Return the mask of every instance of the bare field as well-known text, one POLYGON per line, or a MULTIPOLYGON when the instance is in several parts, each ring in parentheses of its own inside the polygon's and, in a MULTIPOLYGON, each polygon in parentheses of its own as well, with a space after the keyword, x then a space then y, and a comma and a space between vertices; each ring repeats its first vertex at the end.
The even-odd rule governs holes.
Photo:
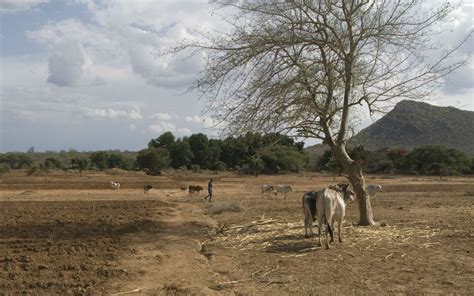
POLYGON ((367 184, 381 184, 384 189, 373 202, 374 216, 383 226, 357 227, 358 213, 357 204, 349 204, 343 232, 345 243, 334 243, 329 251, 317 246, 315 238, 304 238, 301 197, 305 191, 319 189, 345 179, 311 174, 249 177, 226 174, 169 174, 153 178, 143 174, 114 171, 109 174, 87 172, 82 175, 59 173, 46 176, 27 176, 22 172, 14 172, 0 177, 0 295, 227 295, 402 294, 474 294, 474 247, 474 178, 460 177, 435 178, 406 176, 367 176, 367 184), (205 185, 209 177, 214 178, 215 198, 211 204, 203 200, 204 192, 199 196, 191 196, 179 188, 190 185, 205 185), (286 197, 261 198, 260 184, 291 184, 294 191, 286 197), (121 190, 113 190, 108 187, 111 180, 121 182, 121 190), (151 184, 155 188, 148 194, 143 194, 144 184, 151 184))

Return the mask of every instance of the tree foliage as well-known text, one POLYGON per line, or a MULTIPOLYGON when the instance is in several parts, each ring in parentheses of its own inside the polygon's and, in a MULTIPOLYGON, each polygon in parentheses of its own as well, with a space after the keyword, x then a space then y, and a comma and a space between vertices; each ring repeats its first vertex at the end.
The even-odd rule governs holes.
POLYGON ((136 161, 139 169, 147 169, 151 175, 161 175, 161 170, 168 168, 171 162, 170 155, 167 149, 163 148, 150 148, 139 151, 136 161))
POLYGON ((470 159, 463 153, 453 148, 440 145, 427 145, 425 146, 421 146, 414 149, 406 155, 401 166, 406 171, 414 171, 424 175, 449 175, 467 173, 470 171, 470 159))
POLYGON ((18 169, 27 168, 33 164, 33 161, 29 154, 22 153, 18 152, 8 152, 10 153, 0 154, 0 163, 2 163, 6 164, 12 169, 18 169))

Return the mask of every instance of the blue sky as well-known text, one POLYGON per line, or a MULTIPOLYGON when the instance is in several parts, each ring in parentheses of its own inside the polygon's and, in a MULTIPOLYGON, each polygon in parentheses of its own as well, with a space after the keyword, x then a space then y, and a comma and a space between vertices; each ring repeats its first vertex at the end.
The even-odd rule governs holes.
MULTIPOLYGON (((184 38, 197 38, 198 32, 210 28, 222 28, 221 18, 210 14, 211 6, 205 1, 168 1, 56 0, 18 1, 0 0, 1 33, 0 96, 0 152, 15 151, 25 151, 33 145, 37 151, 70 149, 85 150, 113 149, 138 150, 146 147, 149 140, 169 130, 179 137, 202 131, 212 137, 218 137, 218 132, 211 128, 215 122, 210 115, 203 113, 202 104, 196 94, 185 92, 203 68, 203 60, 198 56, 183 60, 183 56, 156 58, 153 54, 164 48, 168 48, 184 38)), ((473 61, 446 78, 444 86, 434 95, 430 103, 443 106, 451 105, 466 110, 474 110, 473 93, 473 61)), ((467 2, 454 11, 451 22, 444 27, 441 41, 456 43, 473 28, 473 4, 467 2)), ((359 128, 363 128, 378 118, 366 118, 361 121, 359 128)), ((472 53, 472 39, 464 48, 472 53)))

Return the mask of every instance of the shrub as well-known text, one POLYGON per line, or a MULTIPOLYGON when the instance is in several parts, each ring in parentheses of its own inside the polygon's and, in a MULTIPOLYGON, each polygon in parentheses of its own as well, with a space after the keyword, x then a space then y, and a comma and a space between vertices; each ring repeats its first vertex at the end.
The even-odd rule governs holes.
POLYGON ((8 173, 11 169, 11 168, 8 164, 2 163, 0 163, 0 176, 1 176, 6 173, 8 173))

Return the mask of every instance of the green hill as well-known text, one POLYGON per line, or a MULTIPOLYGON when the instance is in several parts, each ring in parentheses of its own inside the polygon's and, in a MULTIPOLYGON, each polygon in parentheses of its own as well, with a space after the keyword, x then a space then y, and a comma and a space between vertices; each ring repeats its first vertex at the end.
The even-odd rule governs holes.
POLYGON ((474 155, 474 112, 462 110, 452 107, 440 107, 421 102, 404 100, 397 104, 394 109, 389 112, 380 119, 360 132, 350 140, 351 145, 363 144, 366 150, 374 150, 386 147, 395 146, 402 146, 411 149, 419 145, 438 144, 447 145, 464 152, 470 155, 474 155))

